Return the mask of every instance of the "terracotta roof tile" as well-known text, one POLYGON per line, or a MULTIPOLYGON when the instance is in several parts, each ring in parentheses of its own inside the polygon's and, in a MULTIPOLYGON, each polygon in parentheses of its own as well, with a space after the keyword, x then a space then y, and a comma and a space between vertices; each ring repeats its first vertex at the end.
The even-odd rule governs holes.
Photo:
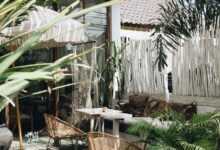
POLYGON ((164 5, 166 1, 167 0, 124 0, 121 4, 121 22, 124 23, 138 24, 145 25, 153 25, 158 24, 158 19, 160 16, 160 14, 161 10, 159 5, 164 5))

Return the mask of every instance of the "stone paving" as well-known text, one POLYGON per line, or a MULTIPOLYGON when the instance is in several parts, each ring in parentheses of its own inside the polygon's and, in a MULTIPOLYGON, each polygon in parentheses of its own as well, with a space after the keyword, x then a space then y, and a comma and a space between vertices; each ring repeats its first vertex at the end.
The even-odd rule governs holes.
MULTIPOLYGON (((24 146, 25 150, 46 150, 47 144, 49 138, 47 137, 40 137, 38 141, 39 142, 33 142, 29 144, 29 143, 24 142, 24 146)), ((74 149, 74 145, 72 145, 72 142, 67 140, 62 140, 62 145, 61 143, 60 149, 56 147, 52 146, 50 146, 50 150, 72 150, 74 149)), ((15 139, 12 144, 10 150, 19 150, 19 141, 16 139, 15 139)), ((79 146, 78 150, 86 150, 86 148, 81 146, 79 146)), ((53 143, 53 141, 50 142, 53 143)))
MULTIPOLYGON (((41 137, 37 143, 34 143, 34 142, 30 144, 28 143, 24 143, 24 146, 25 150, 45 150, 46 148, 47 143, 48 139, 49 138, 44 137, 42 139, 41 137)), ((19 142, 18 140, 14 140, 11 146, 10 150, 19 150, 19 142)))
MULTIPOLYGON (((171 101, 175 102, 186 103, 197 102, 198 104, 198 112, 201 113, 217 111, 220 111, 220 98, 218 97, 201 97, 183 96, 171 96, 171 101)), ((29 144, 28 143, 24 143, 25 150, 46 150, 46 146, 48 141, 48 137, 47 137, 43 136, 45 137, 40 137, 38 142, 29 144)), ((71 143, 71 141, 68 141, 62 140, 62 145, 60 149, 63 150, 70 150, 74 149, 74 147, 71 143)), ((19 144, 18 140, 14 140, 10 149, 11 150, 19 150, 19 144)), ((158 95, 154 95, 154 97, 163 98, 163 96, 158 95)), ((51 150, 55 150, 59 148, 51 147, 51 150)), ((86 150, 86 148, 79 148, 79 150, 86 150)))

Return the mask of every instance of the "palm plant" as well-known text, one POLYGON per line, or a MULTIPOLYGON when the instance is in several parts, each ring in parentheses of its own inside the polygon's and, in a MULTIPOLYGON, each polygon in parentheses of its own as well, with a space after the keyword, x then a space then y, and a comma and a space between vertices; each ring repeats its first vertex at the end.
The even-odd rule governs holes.
POLYGON ((217 114, 211 114, 195 115, 191 121, 185 121, 181 119, 179 120, 173 120, 173 122, 168 128, 164 128, 156 127, 148 123, 144 122, 140 122, 132 126, 129 130, 130 133, 138 135, 143 139, 140 141, 145 143, 145 149, 152 150, 160 150, 164 149, 175 150, 217 150, 220 148, 219 141, 220 133, 219 135, 220 115, 218 112, 217 114))
POLYGON ((107 44, 109 50, 110 48, 112 53, 110 57, 108 57, 105 64, 99 63, 99 65, 98 72, 101 74, 99 75, 105 79, 101 79, 99 83, 100 85, 100 91, 99 91, 101 96, 100 97, 101 103, 105 106, 109 106, 112 104, 110 103, 113 95, 113 82, 114 78, 117 80, 117 83, 120 89, 118 92, 119 92, 116 98, 121 98, 124 91, 123 90, 123 74, 122 61, 121 55, 125 48, 125 46, 120 47, 117 47, 115 42, 111 42, 107 44), (117 71, 119 74, 119 76, 118 77, 114 77, 115 75, 117 71))
POLYGON ((162 11, 161 13, 161 17, 159 20, 160 23, 155 27, 155 32, 151 35, 155 36, 155 48, 156 46, 158 56, 156 60, 159 70, 161 70, 167 65, 166 60, 167 56, 166 54, 166 50, 173 51, 177 49, 180 44, 180 41, 186 39, 190 38, 197 32, 203 32, 205 31, 210 33, 214 37, 220 27, 220 0, 169 0, 165 6, 161 6, 162 11))
MULTIPOLYGON (((49 23, 45 25, 30 33, 23 33, 14 37, 8 37, 9 39, 7 42, 2 44, 1 47, 5 46, 11 42, 20 38, 27 34, 31 35, 29 39, 27 40, 19 47, 15 51, 9 52, 7 51, 4 55, 0 56, 0 75, 1 79, 0 86, 0 112, 10 101, 13 105, 13 101, 12 99, 16 96, 23 90, 30 85, 33 81, 46 80, 58 81, 64 77, 61 70, 67 64, 73 60, 78 58, 92 51, 93 50, 89 50, 79 55, 72 54, 65 56, 59 59, 52 63, 46 64, 38 64, 30 65, 26 66, 12 67, 15 62, 26 52, 33 49, 39 42, 42 35, 54 25, 59 22, 71 18, 75 18, 102 7, 107 7, 118 1, 116 0, 110 1, 76 12, 73 13, 69 11, 76 7, 80 2, 77 0, 65 9, 55 18, 49 23)), ((24 18, 25 13, 27 13, 32 7, 36 0, 13 0, 15 1, 4 0, 0 5, 0 32, 7 27, 13 24, 19 23, 19 21, 24 18)))

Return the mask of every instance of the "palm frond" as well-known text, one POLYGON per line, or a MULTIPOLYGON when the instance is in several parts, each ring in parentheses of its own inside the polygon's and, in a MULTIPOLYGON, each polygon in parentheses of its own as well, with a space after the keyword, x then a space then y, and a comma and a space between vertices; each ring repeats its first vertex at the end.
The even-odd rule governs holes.
POLYGON ((200 146, 192 144, 182 141, 180 141, 179 144, 182 148, 184 150, 206 150, 200 146))
POLYGON ((176 50, 180 44, 181 39, 182 40, 191 38, 196 32, 202 32, 206 31, 211 33, 214 37, 220 26, 220 0, 210 0, 206 1, 200 0, 169 0, 165 6, 161 6, 161 17, 159 20, 160 23, 155 27, 155 31, 151 36, 156 36, 155 41, 155 46, 157 50, 158 58, 157 56, 156 62, 160 71, 167 65, 166 62, 167 57, 166 56, 166 50, 176 50))
POLYGON ((219 113, 214 114, 210 113, 206 114, 198 115, 195 115, 191 121, 184 121, 182 122, 178 120, 173 120, 173 122, 167 129, 163 129, 158 127, 153 126, 150 124, 145 122, 141 122, 133 125, 129 130, 129 134, 130 133, 141 136, 139 138, 143 137, 142 141, 144 141, 148 144, 148 148, 151 147, 156 149, 160 149, 160 147, 165 147, 173 149, 184 150, 202 150, 215 149, 217 146, 219 149, 220 125, 219 127, 220 123, 219 113))

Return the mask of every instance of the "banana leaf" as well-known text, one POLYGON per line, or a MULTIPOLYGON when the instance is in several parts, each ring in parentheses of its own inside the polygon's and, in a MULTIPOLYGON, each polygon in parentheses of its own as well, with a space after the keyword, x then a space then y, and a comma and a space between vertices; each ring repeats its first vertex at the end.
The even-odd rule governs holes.
POLYGON ((0 64, 0 75, 6 71, 13 63, 27 51, 34 47, 35 46, 36 46, 42 35, 42 33, 38 32, 34 32, 33 34, 32 32, 32 37, 26 41, 25 41, 23 45, 18 48, 15 52, 13 52, 3 60, 0 64))
POLYGON ((15 21, 17 18, 18 20, 18 17, 28 10, 36 1, 37 0, 31 0, 31 1, 24 5, 23 4, 23 3, 20 4, 24 6, 18 7, 16 7, 15 10, 11 11, 8 15, 1 20, 0 27, 1 27, 0 31, 6 27, 11 23, 15 21))
MULTIPOLYGON (((50 64, 52 63, 43 63, 41 64, 27 65, 21 66, 10 68, 4 73, 0 76, 0 81, 3 82, 7 80, 16 79, 21 78, 15 74, 19 73, 17 74, 22 75, 24 73, 25 76, 27 73, 31 73, 30 76, 32 73, 30 72, 33 72, 44 67, 49 65, 50 64)), ((47 73, 46 71, 45 74, 47 73)), ((28 79, 27 77, 26 79, 28 79)), ((45 79, 47 79, 46 77, 45 79)), ((48 79, 49 81, 49 78, 48 79)))
POLYGON ((91 11, 93 11, 99 8, 106 7, 111 5, 118 1, 119 0, 114 0, 112 1, 103 3, 96 6, 93 6, 89 8, 82 10, 81 11, 72 13, 66 16, 63 15, 65 15, 67 11, 66 9, 62 12, 49 23, 38 29, 37 31, 33 32, 31 38, 30 38, 26 41, 25 41, 23 45, 19 47, 16 51, 6 58, 0 63, 0 75, 4 72, 21 56, 27 51, 34 48, 38 43, 39 45, 39 41, 43 33, 49 30, 52 26, 61 21, 63 21, 67 19, 78 17, 91 11))
POLYGON ((28 2, 27 0, 19 0, 15 1, 11 3, 4 7, 5 8, 0 9, 0 31, 1 31, 11 23, 15 21, 15 20, 19 18, 18 17, 26 12, 27 12, 27 11, 36 1, 37 0, 32 0, 28 2))
POLYGON ((51 65, 51 63, 39 63, 37 64, 25 65, 13 67, 8 69, 6 73, 9 72, 13 72, 17 71, 22 72, 32 72, 38 70, 36 69, 40 69, 47 66, 51 65))
POLYGON ((9 81, 5 83, 0 86, 0 95, 3 95, 4 97, 1 96, 0 99, 0 111, 3 111, 1 110, 11 102, 7 100, 9 99, 4 98, 7 97, 13 98, 16 95, 22 90, 29 84, 29 81, 21 79, 19 79, 15 80, 9 81))
MULTIPOLYGON (((26 73, 26 79, 24 78, 17 78, 0 85, 0 95, 3 95, 9 97, 14 94, 17 93, 17 94, 21 91, 25 89, 33 80, 45 80, 49 76, 44 76, 44 78, 41 76, 39 75, 41 75, 46 72, 46 73, 51 72, 53 73, 53 71, 55 72, 61 68, 62 67, 68 64, 73 61, 73 60, 88 54, 97 49, 98 48, 94 48, 92 49, 87 51, 83 53, 77 55, 75 54, 70 54, 59 59, 52 63, 48 66, 46 66, 31 73, 32 75, 36 74, 37 75, 35 76, 31 76, 29 77, 26 73), (39 76, 37 76, 38 73, 39 76), (32 77, 32 79, 30 78, 32 77)), ((3 97, 0 97, 0 112, 9 102, 8 100, 3 97)), ((64 75, 62 74, 57 74, 57 76, 54 76, 53 80, 59 81, 64 78, 64 75)), ((13 76, 16 77, 16 75, 13 76)))
MULTIPOLYGON (((27 72, 13 73, 6 78, 11 79, 0 85, 0 111, 11 102, 9 98, 12 98, 27 87, 32 81, 39 80, 45 80, 52 79, 48 72, 53 72, 58 70, 62 67, 76 59, 80 58, 82 56, 86 55, 95 49, 92 49, 78 55, 71 54, 59 59, 53 63, 46 65, 42 68, 38 69, 33 72, 27 72)), ((80 2, 78 0, 69 7, 62 12, 56 18, 46 25, 29 34, 32 36, 27 40, 15 51, 5 55, 0 58, 0 76, 9 71, 10 66, 15 63, 15 61, 19 58, 26 52, 33 49, 37 45, 39 44, 39 40, 44 32, 45 32, 57 23, 71 18, 78 17, 87 13, 103 7, 107 7, 119 1, 117 0, 110 1, 98 5, 87 8, 78 12, 71 13, 67 15, 70 9, 71 8, 76 6, 80 2)), ((19 5, 22 3, 17 3, 17 7, 23 8, 24 12, 31 6, 30 3, 19 5)), ((0 19, 0 29, 6 25, 11 21, 4 21, 4 18, 0 19)), ((28 33, 24 33, 15 37, 14 37, 5 44, 9 44, 12 41, 22 37, 28 33)), ((53 80, 59 80, 65 77, 61 74, 54 74, 57 75, 53 80)), ((1 9, 0 14, 6 14, 4 13, 9 10, 5 9, 1 9)), ((11 11, 16 10, 16 8, 7 8, 11 11)), ((18 0, 15 2, 27 2, 24 0, 18 0)), ((16 16, 16 14, 22 14, 16 12, 11 16, 16 16)), ((0 7, 4 7, 1 4, 0 7)), ((7 5, 8 6, 11 4, 7 5)))
POLYGON ((51 72, 41 72, 37 71, 39 72, 16 72, 12 74, 7 77, 7 80, 21 79, 28 80, 36 80, 34 81, 41 80, 54 80, 53 76, 51 72))

